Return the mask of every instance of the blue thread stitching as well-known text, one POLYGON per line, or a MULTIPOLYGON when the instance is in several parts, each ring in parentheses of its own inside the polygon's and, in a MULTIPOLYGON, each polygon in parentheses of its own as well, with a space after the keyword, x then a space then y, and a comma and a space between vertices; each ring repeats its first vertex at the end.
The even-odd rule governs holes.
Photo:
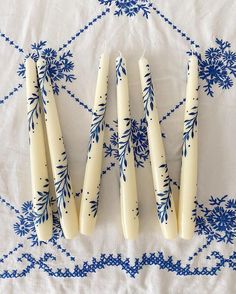
POLYGON ((16 244, 18 245, 16 246, 6 254, 3 255, 1 259, 0 257, 0 263, 4 263, 6 259, 21 248, 23 248, 23 244, 22 243, 18 243, 20 244, 16 244))
POLYGON ((16 49, 21 53, 24 53, 24 50, 12 40, 7 36, 6 35, 4 32, 3 34, 0 30, 0 37, 2 37, 5 41, 16 49))
POLYGON ((110 12, 110 10, 108 7, 107 9, 102 12, 102 13, 98 15, 94 18, 93 19, 93 20, 89 22, 73 36, 57 50, 60 51, 64 49, 70 45, 76 38, 80 36, 80 34, 87 30, 90 26, 94 26, 92 25, 97 22, 97 21, 103 17, 108 13, 110 12))
POLYGON ((171 109, 163 116, 159 122, 160 124, 174 113, 180 106, 184 105, 185 101, 186 103, 186 98, 184 98, 179 102, 171 109))
POLYGON ((55 241, 53 241, 53 246, 59 251, 64 254, 69 258, 70 258, 71 261, 75 261, 75 257, 66 249, 61 245, 59 244, 55 241))
POLYGON ((0 202, 4 204, 5 204, 5 206, 9 208, 9 209, 13 211, 17 214, 18 214, 21 212, 17 209, 10 203, 0 195, 0 202))
POLYGON ((4 96, 4 98, 2 99, 0 99, 0 104, 4 104, 5 101, 12 96, 17 92, 20 91, 18 90, 24 86, 22 84, 18 84, 15 88, 14 86, 14 89, 9 92, 8 95, 4 96))
POLYGON ((93 113, 92 108, 90 108, 83 102, 82 102, 80 98, 76 97, 75 96, 74 92, 73 94, 72 91, 68 90, 66 86, 64 85, 60 87, 67 92, 70 96, 72 98, 77 102, 78 102, 80 106, 81 106, 86 110, 91 113, 93 113))
POLYGON ((197 48, 201 47, 193 40, 184 32, 180 29, 172 22, 163 14, 162 13, 159 9, 152 5, 152 8, 157 14, 158 15, 167 23, 172 27, 172 29, 177 31, 181 36, 182 37, 186 39, 186 41, 190 42, 190 44, 196 47, 197 48))
POLYGON ((176 273, 179 276, 197 275, 204 276, 214 276, 220 271, 228 265, 229 270, 230 268, 236 270, 236 262, 233 261, 236 259, 236 251, 233 251, 231 255, 227 258, 226 258, 217 251, 213 251, 208 258, 209 259, 213 258, 218 261, 215 266, 209 269, 207 267, 197 268, 191 268, 189 263, 182 265, 181 260, 173 261, 172 255, 165 258, 163 252, 144 253, 141 258, 136 258, 133 266, 130 262, 130 258, 126 258, 119 254, 113 256, 113 254, 101 254, 99 258, 93 257, 91 262, 85 261, 82 266, 75 265, 73 270, 66 268, 58 268, 54 271, 45 263, 50 259, 55 261, 56 259, 53 255, 48 253, 37 260, 30 254, 26 253, 22 254, 18 261, 21 262, 25 259, 30 263, 24 271, 20 272, 16 270, 11 272, 7 270, 0 274, 0 278, 16 278, 25 276, 37 265, 39 269, 45 271, 49 276, 60 277, 74 277, 86 277, 90 273, 96 273, 97 271, 106 267, 118 267, 132 278, 135 278, 143 267, 153 265, 158 266, 160 270, 165 270, 176 273))

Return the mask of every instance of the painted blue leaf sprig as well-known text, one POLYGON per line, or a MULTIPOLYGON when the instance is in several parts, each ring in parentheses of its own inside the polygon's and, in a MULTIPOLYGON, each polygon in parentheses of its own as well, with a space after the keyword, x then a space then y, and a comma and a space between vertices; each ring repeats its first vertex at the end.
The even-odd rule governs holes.
MULTIPOLYGON (((47 62, 45 59, 45 63, 41 66, 39 67, 38 72, 38 79, 40 87, 42 94, 43 104, 45 107, 46 103, 45 98, 43 98, 47 96, 47 92, 44 85, 46 83, 44 82, 49 82, 50 80, 49 75, 48 77, 47 66, 47 62)), ((46 114, 46 110, 44 106, 44 110, 46 114)))
MULTIPOLYGON (((139 121, 132 119, 131 127, 132 129, 132 139, 134 155, 135 163, 136 167, 144 167, 144 162, 148 159, 149 153, 148 143, 147 136, 147 125, 146 120, 147 119, 143 118, 139 121)), ((105 157, 114 157, 115 159, 119 159, 118 142, 118 133, 114 130, 111 134, 109 139, 109 143, 104 143, 104 147, 105 157)), ((114 122, 117 127, 117 121, 114 121, 114 122)))
POLYGON ((165 174, 164 181, 163 179, 164 183, 163 188, 165 189, 161 192, 157 193, 158 199, 160 200, 156 203, 157 205, 157 211, 159 219, 161 223, 166 222, 167 222, 168 218, 168 212, 171 207, 171 192, 172 194, 171 188, 170 177, 169 177, 167 164, 162 164, 159 168, 163 169, 165 174))
POLYGON ((190 146, 188 143, 191 137, 193 140, 194 136, 194 133, 197 126, 198 108, 197 106, 194 106, 188 114, 188 118, 184 121, 184 127, 183 140, 183 144, 182 155, 186 157, 187 155, 187 151, 190 146))
POLYGON ((116 83, 117 85, 119 81, 122 81, 122 74, 125 75, 127 75, 126 68, 125 68, 123 59, 122 57, 118 59, 117 58, 116 67, 116 83))
POLYGON ((33 132, 35 128, 35 125, 38 119, 41 112, 40 104, 39 99, 40 99, 38 93, 38 88, 39 87, 35 86, 36 90, 35 93, 32 93, 32 96, 28 98, 29 104, 32 108, 28 111, 28 129, 30 133, 31 129, 33 132))
POLYGON ((127 166, 127 156, 131 151, 131 138, 132 134, 131 123, 131 118, 125 118, 124 121, 126 121, 126 125, 127 129, 125 131, 122 135, 119 141, 119 157, 120 173, 120 177, 122 177, 124 181, 126 181, 126 177, 125 173, 127 166))
MULTIPOLYGON (((38 197, 34 212, 35 220, 34 220, 36 225, 38 225, 44 223, 49 217, 48 213, 50 204, 50 198, 48 189, 46 190, 48 191, 37 191, 38 197)), ((45 179, 45 183, 43 187, 43 188, 47 188, 49 187, 49 180, 47 179, 45 179)))
POLYGON ((55 186, 57 197, 57 202, 58 212, 60 217, 62 216, 62 212, 61 214, 62 209, 66 209, 66 204, 67 198, 70 198, 71 196, 71 191, 70 176, 68 170, 67 157, 65 152, 62 152, 61 157, 62 155, 60 162, 61 162, 65 161, 66 163, 65 164, 61 164, 56 166, 58 172, 57 175, 59 179, 55 182, 55 186))
POLYGON ((90 152, 91 148, 91 147, 94 140, 95 140, 97 144, 99 140, 99 136, 100 132, 104 130, 104 127, 105 123, 104 118, 106 109, 106 105, 105 103, 101 103, 98 105, 99 109, 98 111, 93 113, 93 118, 90 130, 90 134, 89 149, 90 152))
POLYGON ((153 111, 154 103, 154 93, 152 81, 151 76, 151 72, 148 72, 145 76, 145 82, 146 86, 143 91, 143 95, 144 111, 145 117, 148 116, 150 111, 153 111))
POLYGON ((91 205, 91 213, 92 213, 94 218, 96 217, 98 210, 99 203, 100 189, 100 185, 96 188, 98 188, 97 196, 96 200, 93 200, 89 202, 91 205))

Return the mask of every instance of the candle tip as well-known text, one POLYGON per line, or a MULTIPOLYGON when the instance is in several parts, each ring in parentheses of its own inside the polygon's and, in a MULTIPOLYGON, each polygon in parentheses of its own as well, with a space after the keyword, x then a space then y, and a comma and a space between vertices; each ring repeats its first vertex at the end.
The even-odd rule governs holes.
POLYGON ((146 53, 146 45, 144 48, 140 59, 144 58, 144 57, 146 53))

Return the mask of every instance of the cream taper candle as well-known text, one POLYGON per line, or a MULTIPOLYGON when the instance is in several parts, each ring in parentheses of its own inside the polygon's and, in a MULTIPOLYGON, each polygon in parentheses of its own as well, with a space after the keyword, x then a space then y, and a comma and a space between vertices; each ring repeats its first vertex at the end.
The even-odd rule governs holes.
POLYGON ((50 155, 56 195, 57 206, 61 225, 65 238, 70 239, 76 236, 79 230, 78 223, 78 219, 76 205, 70 177, 69 173, 66 153, 61 130, 58 114, 52 87, 51 79, 47 71, 47 66, 46 59, 40 58, 37 62, 39 81, 43 100, 45 116, 45 121, 50 155))
POLYGON ((181 174, 180 187, 178 220, 179 224, 179 231, 180 237, 187 239, 191 239, 194 233, 195 225, 193 214, 193 210, 195 209, 195 203, 197 191, 197 171, 198 149, 198 133, 197 127, 198 105, 198 60, 196 56, 192 55, 189 60, 188 66, 188 70, 186 94, 186 100, 184 120, 183 141, 181 174))
POLYGON ((46 155, 46 151, 43 128, 38 84, 36 64, 31 57, 27 58, 25 63, 26 73, 26 90, 27 100, 28 122, 29 133, 30 153, 31 178, 33 199, 32 200, 33 204, 34 220, 37 235, 39 240, 46 241, 52 237, 52 229, 53 225, 52 218, 52 212, 50 204, 48 171, 46 155))
POLYGON ((132 141, 132 131, 131 126, 132 122, 130 113, 129 96, 127 72, 126 68, 125 59, 121 56, 116 59, 116 71, 117 93, 117 101, 118 123, 119 163, 120 167, 120 191, 121 211, 121 215, 123 230, 124 235, 126 239, 133 239, 137 237, 139 229, 138 206, 138 202, 136 180, 135 168, 132 141))
POLYGON ((139 61, 140 78, 141 82, 144 108, 144 112, 147 124, 147 130, 151 165, 156 201, 158 217, 163 235, 167 239, 174 239, 177 235, 177 222, 174 202, 171 189, 171 185, 165 155, 165 151, 162 137, 157 108, 152 81, 150 66, 146 58, 142 57, 139 61))
POLYGON ((105 125, 104 116, 105 116, 107 97, 108 76, 109 64, 109 57, 107 54, 103 54, 100 59, 97 82, 93 112, 92 122, 90 130, 90 138, 85 173, 84 179, 83 190, 80 207, 80 233, 87 235, 91 235, 95 227, 98 207, 99 201, 100 183, 102 166, 103 156, 104 131, 105 125))

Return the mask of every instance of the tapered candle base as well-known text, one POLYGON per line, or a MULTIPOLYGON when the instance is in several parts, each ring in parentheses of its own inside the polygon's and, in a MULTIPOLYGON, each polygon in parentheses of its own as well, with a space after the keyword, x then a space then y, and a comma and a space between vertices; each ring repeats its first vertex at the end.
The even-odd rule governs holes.
POLYGON ((84 235, 89 236, 93 234, 95 227, 96 222, 93 223, 89 222, 89 223, 85 221, 82 220, 84 219, 80 219, 80 233, 84 235))
POLYGON ((41 223, 40 230, 36 225, 36 230, 37 236, 39 241, 43 241, 46 242, 52 238, 52 224, 43 223, 42 225, 41 223))

